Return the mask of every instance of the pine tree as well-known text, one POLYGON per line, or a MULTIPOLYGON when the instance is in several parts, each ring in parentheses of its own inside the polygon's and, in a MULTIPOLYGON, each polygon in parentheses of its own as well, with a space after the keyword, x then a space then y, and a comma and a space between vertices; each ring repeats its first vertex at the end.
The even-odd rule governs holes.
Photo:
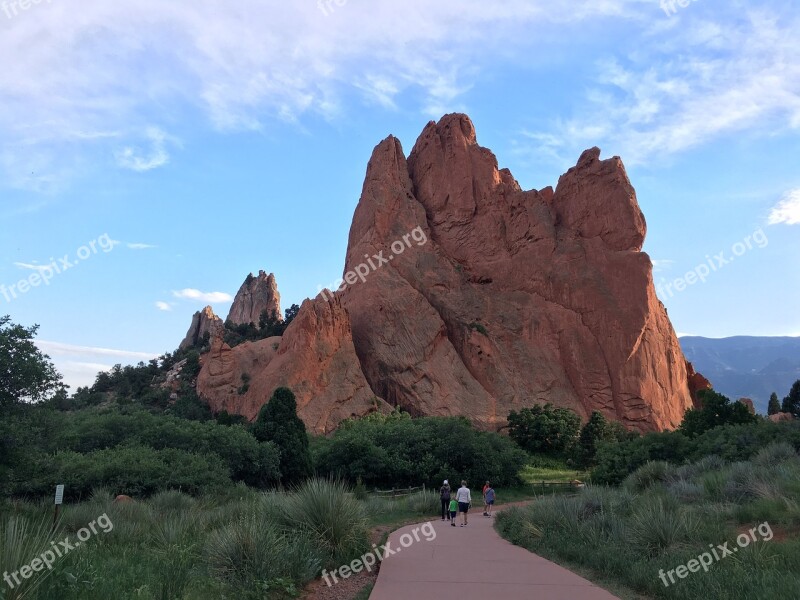
POLYGON ((774 391, 770 396, 768 408, 768 415, 772 415, 781 412, 781 404, 776 393, 774 391))
POLYGON ((271 441, 276 444, 280 452, 280 460, 281 482, 286 485, 295 484, 311 476, 313 471, 308 435, 304 424, 297 414, 296 398, 290 389, 282 387, 275 390, 268 403, 261 408, 257 419, 252 428, 253 435, 260 441, 271 441))
POLYGON ((797 380, 792 386, 788 396, 783 399, 782 410, 784 412, 790 413, 796 416, 800 416, 800 380, 797 380))

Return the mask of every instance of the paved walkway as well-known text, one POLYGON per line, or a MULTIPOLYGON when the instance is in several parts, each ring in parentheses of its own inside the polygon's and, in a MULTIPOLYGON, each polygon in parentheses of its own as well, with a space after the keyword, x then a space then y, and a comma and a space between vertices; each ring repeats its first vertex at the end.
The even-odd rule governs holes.
POLYGON ((615 596, 567 570, 501 538, 493 528, 494 518, 483 517, 480 508, 471 516, 467 527, 451 527, 449 522, 439 520, 431 521, 436 535, 434 540, 429 528, 416 532, 421 541, 409 542, 417 525, 403 527, 389 536, 390 548, 398 552, 384 559, 370 600, 600 600, 618 600, 615 596), (402 540, 408 547, 401 547, 401 536, 410 534, 402 540))

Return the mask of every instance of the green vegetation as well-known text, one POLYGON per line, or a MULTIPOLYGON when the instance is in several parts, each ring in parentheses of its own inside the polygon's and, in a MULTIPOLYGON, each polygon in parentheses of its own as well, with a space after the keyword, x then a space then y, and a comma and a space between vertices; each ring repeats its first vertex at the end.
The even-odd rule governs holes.
POLYGON ((284 484, 291 484, 299 482, 311 476, 313 469, 309 447, 309 442, 304 422, 297 416, 295 395, 287 388, 277 388, 267 404, 260 409, 258 417, 252 427, 253 434, 258 441, 274 443, 280 453, 280 467, 281 479, 284 484))
POLYGON ((770 396, 768 407, 768 415, 772 415, 781 412, 782 407, 777 395, 775 392, 772 392, 770 396))
POLYGON ((783 412, 792 414, 796 417, 800 417, 800 380, 797 380, 792 386, 788 396, 784 397, 781 408, 783 412))
POLYGON ((675 465, 679 465, 713 455, 729 461, 747 460, 764 447, 774 442, 785 441, 800 450, 800 421, 775 423, 764 420, 760 420, 752 424, 723 426, 715 428, 693 438, 688 437, 680 431, 652 433, 620 442, 601 444, 597 454, 597 465, 591 472, 592 483, 618 485, 631 473, 649 461, 663 461, 675 465))
MULTIPOLYGON (((285 331, 299 312, 299 306, 294 304, 289 308, 285 310, 285 318, 281 321, 277 312, 271 315, 265 309, 260 315, 258 324, 253 323, 241 324, 235 324, 229 321, 225 322, 224 340, 229 346, 233 347, 248 341, 255 341, 282 336, 285 331)), ((207 349, 207 339, 200 344, 201 349, 207 349)))
POLYGON ((38 324, 27 328, 11 322, 9 315, 0 317, 0 409, 24 402, 33 402, 48 398, 58 393, 63 395, 64 389, 59 375, 50 361, 35 345, 33 340, 38 329, 38 324))
POLYGON ((495 433, 479 432, 464 418, 424 418, 412 419, 406 414, 381 415, 377 413, 367 418, 344 423, 330 438, 315 439, 313 447, 314 461, 319 475, 342 477, 354 483, 359 479, 368 487, 391 487, 427 485, 437 489, 443 479, 454 481, 465 479, 473 485, 489 479, 498 487, 520 484, 518 470, 528 460, 524 453, 508 438, 495 433))
POLYGON ((742 402, 732 402, 726 397, 712 390, 702 390, 698 394, 703 407, 696 409, 689 409, 686 413, 680 427, 680 431, 690 437, 699 435, 716 427, 727 425, 754 423, 758 420, 757 416, 750 413, 747 407, 742 402))
POLYGON ((800 527, 800 512, 797 501, 800 490, 800 458, 793 447, 783 441, 763 449, 747 462, 708 457, 679 467, 665 462, 648 462, 627 477, 619 489, 590 486, 577 495, 545 498, 528 507, 508 509, 497 516, 496 526, 504 537, 543 556, 572 565, 577 564, 611 578, 653 598, 683 599, 736 597, 745 598, 796 599, 800 590, 800 541, 793 537, 800 527), (728 542, 731 549, 754 528, 758 538, 729 557, 713 562, 707 572, 690 573, 684 580, 673 575, 675 582, 665 587, 659 576, 688 563, 713 547, 728 542))

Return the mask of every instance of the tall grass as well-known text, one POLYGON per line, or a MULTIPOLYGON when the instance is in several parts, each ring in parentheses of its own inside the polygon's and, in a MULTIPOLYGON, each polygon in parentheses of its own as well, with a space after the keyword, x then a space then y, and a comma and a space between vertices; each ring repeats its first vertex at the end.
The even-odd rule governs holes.
MULTIPOLYGON (((21 516, 11 516, 0 522, 0 573, 14 573, 50 548, 51 531, 52 521, 48 518, 42 518, 38 520, 30 520, 21 516)), ((34 572, 29 579, 19 578, 21 583, 15 584, 13 588, 4 581, 0 586, 3 600, 21 600, 25 598, 33 598, 36 590, 50 572, 45 569, 34 572)))
POLYGON ((773 600, 798 600, 800 590, 800 457, 784 443, 766 447, 750 462, 729 464, 714 456, 677 468, 666 463, 650 462, 635 472, 618 489, 587 487, 575 497, 546 497, 525 508, 510 508, 498 514, 495 525, 506 539, 565 565, 580 565, 601 578, 609 578, 651 598, 694 600, 698 598, 766 598, 773 600), (721 543, 736 545, 737 535, 767 521, 775 532, 774 540, 755 542, 713 565, 707 572, 694 573, 666 588, 658 577, 659 569, 672 570, 721 543))

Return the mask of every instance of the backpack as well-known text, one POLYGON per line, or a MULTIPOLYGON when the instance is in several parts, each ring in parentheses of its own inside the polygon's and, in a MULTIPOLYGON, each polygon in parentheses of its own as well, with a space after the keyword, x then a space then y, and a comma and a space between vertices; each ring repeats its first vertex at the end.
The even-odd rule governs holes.
POLYGON ((440 495, 441 499, 449 501, 451 496, 451 489, 449 485, 445 486, 440 487, 440 495))

